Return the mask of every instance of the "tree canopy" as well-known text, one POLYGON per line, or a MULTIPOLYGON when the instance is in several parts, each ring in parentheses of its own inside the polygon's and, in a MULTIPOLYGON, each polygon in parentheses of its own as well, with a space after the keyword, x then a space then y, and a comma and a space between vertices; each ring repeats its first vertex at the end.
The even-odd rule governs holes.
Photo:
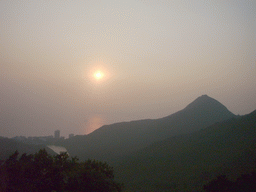
POLYGON ((250 172, 252 173, 246 174, 242 174, 238 179, 237 177, 236 181, 231 181, 225 176, 227 175, 221 175, 209 182, 208 184, 204 185, 204 190, 207 192, 245 192, 243 191, 250 192, 255 192, 256 190, 256 172, 254 171, 250 172))
POLYGON ((80 163, 76 157, 70 158, 67 153, 63 153, 53 156, 49 155, 45 149, 43 149, 36 153, 28 155, 23 153, 19 158, 18 150, 6 160, 0 167, 0 191, 13 192, 28 192, 32 191, 45 192, 72 192, 79 192, 83 191, 92 192, 120 192, 124 186, 114 181, 113 167, 110 167, 108 164, 94 160, 88 160, 80 163))

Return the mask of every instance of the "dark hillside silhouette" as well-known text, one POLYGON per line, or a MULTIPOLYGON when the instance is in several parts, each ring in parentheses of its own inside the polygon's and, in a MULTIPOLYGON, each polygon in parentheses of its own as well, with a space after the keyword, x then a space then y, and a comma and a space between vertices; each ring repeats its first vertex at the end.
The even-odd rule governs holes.
POLYGON ((200 191, 205 182, 217 175, 227 175, 234 179, 239 177, 242 174, 249 173, 255 168, 256 152, 256 110, 250 114, 230 119, 210 126, 202 130, 189 134, 172 137, 162 141, 153 144, 143 149, 138 151, 127 157, 120 163, 116 170, 122 170, 117 172, 120 181, 124 182, 134 191, 141 189, 152 191, 156 190, 161 191, 184 191, 188 190, 193 191, 200 191))
POLYGON ((121 192, 122 188, 122 185, 114 181, 113 168, 104 163, 93 160, 89 160, 79 163, 77 158, 71 158, 65 153, 53 156, 49 155, 45 149, 43 149, 38 152, 30 155, 23 153, 19 159, 17 151, 8 158, 0 167, 0 191, 3 192, 51 192, 55 191, 62 192, 79 192, 83 191, 90 192, 121 192))
POLYGON ((211 181, 203 187, 205 192, 217 192, 215 191, 222 192, 246 192, 255 192, 256 190, 256 173, 255 171, 251 171, 253 172, 247 174, 243 174, 234 181, 230 181, 226 176, 227 175, 221 175, 211 181))
MULTIPOLYGON (((0 160, 5 160, 12 154, 17 150, 21 153, 25 153, 30 154, 36 153, 38 151, 42 148, 46 148, 46 146, 42 145, 38 145, 28 144, 16 141, 12 139, 1 137, 0 138, 0 160)), ((51 154, 51 155, 55 154, 51 149, 47 148, 47 152, 51 154)))
POLYGON ((186 133, 190 133, 199 130, 215 123, 235 117, 226 107, 214 99, 206 95, 203 95, 190 104, 184 109, 167 117, 151 120, 153 119, 117 123, 103 126, 90 134, 85 136, 74 137, 58 144, 65 146, 71 155, 75 155, 82 159, 85 159, 90 157, 105 161, 111 161, 123 155, 127 155, 131 152, 141 149, 157 141, 160 141, 169 137, 186 133))

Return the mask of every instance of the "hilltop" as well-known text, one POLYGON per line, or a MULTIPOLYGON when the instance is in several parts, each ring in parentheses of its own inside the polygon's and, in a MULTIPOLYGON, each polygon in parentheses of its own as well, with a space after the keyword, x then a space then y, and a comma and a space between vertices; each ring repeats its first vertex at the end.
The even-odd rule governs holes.
POLYGON ((109 125, 105 125, 91 133, 87 135, 74 137, 63 142, 59 143, 67 149, 72 156, 77 156, 81 159, 93 158, 110 162, 130 153, 143 148, 155 142, 163 140, 173 136, 197 131, 218 122, 220 122, 236 116, 229 111, 226 107, 216 100, 204 94, 203 96, 199 97, 182 110, 168 116, 158 119, 149 119, 127 122, 122 122, 109 125))

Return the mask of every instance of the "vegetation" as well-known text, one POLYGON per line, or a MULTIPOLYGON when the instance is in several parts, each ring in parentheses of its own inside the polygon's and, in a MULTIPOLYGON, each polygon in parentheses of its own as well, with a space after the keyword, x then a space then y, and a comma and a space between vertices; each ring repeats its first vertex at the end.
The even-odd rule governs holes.
POLYGON ((227 175, 230 179, 234 180, 242 174, 247 174, 255 170, 256 148, 256 110, 250 114, 230 119, 226 121, 218 123, 196 132, 190 134, 177 136, 155 143, 124 158, 123 161, 116 165, 117 171, 115 175, 119 181, 125 183, 127 189, 134 191, 138 191, 142 190, 147 191, 199 191, 203 189, 203 185, 207 183, 218 175, 227 175))
POLYGON ((244 174, 242 175, 238 178, 234 182, 229 180, 226 176, 227 175, 221 175, 214 179, 210 182, 208 184, 204 185, 204 190, 207 192, 245 192, 243 191, 250 192, 255 192, 256 190, 256 172, 254 171, 249 174, 244 174))
POLYGON ((77 156, 82 160, 90 158, 97 159, 101 161, 106 161, 111 164, 116 164, 120 157, 123 157, 149 146, 154 143, 179 135, 186 133, 191 133, 200 130, 216 123, 237 117, 229 111, 226 107, 214 99, 205 95, 203 95, 191 103, 184 109, 166 117, 158 119, 149 119, 117 123, 109 125, 105 125, 91 133, 83 136, 76 136, 66 140, 58 141, 55 145, 61 146, 65 147, 71 156, 77 156))
MULTIPOLYGON (((89 157, 103 161, 107 161, 109 165, 115 165, 116 169, 114 181, 113 169, 105 163, 89 160, 79 163, 77 158, 70 158, 65 154, 52 156, 44 150, 40 151, 34 155, 23 154, 18 160, 18 153, 14 154, 0 166, 0 191, 82 191, 121 191, 122 185, 115 182, 125 183, 125 191, 145 191, 177 192, 184 191, 204 191, 208 192, 215 191, 255 191, 255 175, 256 166, 255 162, 256 156, 256 111, 244 116, 236 116, 228 112, 226 108, 205 96, 188 105, 185 109, 167 117, 157 120, 146 120, 108 125, 101 128, 86 136, 77 136, 62 141, 56 145, 64 146, 72 156, 78 156, 83 161, 89 157), (191 133, 184 134, 180 132, 172 136, 174 130, 186 130, 190 129, 191 133)), ((8 148, 7 142, 0 142, 0 159, 1 157, 1 147, 5 150, 3 154, 8 157, 7 152, 19 147, 17 143, 8 148)))
MULTIPOLYGON (((26 153, 27 154, 33 154, 37 152, 41 149, 46 147, 45 145, 40 145, 42 144, 37 145, 26 143, 21 142, 13 139, 1 137, 0 135, 0 161, 8 159, 10 155, 12 155, 16 150, 19 151, 20 154, 26 153)), ((46 148, 47 152, 53 155, 54 154, 56 154, 50 149, 48 149, 46 148)))
POLYGON ((88 160, 84 162, 78 162, 78 158, 69 158, 68 153, 61 153, 63 154, 53 156, 49 155, 45 149, 43 149, 33 155, 24 154, 18 159, 19 154, 17 151, 6 160, 0 167, 0 191, 13 192, 28 192, 32 191, 45 192, 64 192, 70 192, 68 191, 76 192, 80 191, 95 192, 120 192, 122 189, 122 185, 114 181, 113 168, 104 163, 93 160, 88 160))

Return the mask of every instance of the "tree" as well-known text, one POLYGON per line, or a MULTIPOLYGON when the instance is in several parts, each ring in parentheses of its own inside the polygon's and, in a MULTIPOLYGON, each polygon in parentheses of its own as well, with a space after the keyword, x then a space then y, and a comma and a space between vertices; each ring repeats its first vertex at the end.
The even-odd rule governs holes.
POLYGON ((204 186, 204 190, 207 192, 230 192, 232 191, 233 183, 233 182, 227 179, 226 175, 221 175, 219 176, 215 179, 213 180, 208 184, 204 186))
POLYGON ((207 192, 245 192, 243 191, 250 192, 256 192, 256 172, 252 171, 251 173, 247 174, 243 174, 233 182, 227 179, 228 178, 224 175, 219 176, 215 179, 210 182, 206 185, 204 185, 204 190, 207 192))
POLYGON ((120 192, 124 186, 114 181, 113 167, 111 167, 105 163, 93 160, 88 160, 84 162, 79 162, 77 157, 70 158, 67 153, 63 153, 53 156, 49 155, 45 149, 44 149, 32 155, 23 154, 18 160, 18 153, 17 151, 6 160, 0 167, 0 176, 1 180, 0 187, 0 191, 13 192, 28 192, 32 191, 45 192, 59 191, 72 192, 80 191, 97 192, 120 192))

